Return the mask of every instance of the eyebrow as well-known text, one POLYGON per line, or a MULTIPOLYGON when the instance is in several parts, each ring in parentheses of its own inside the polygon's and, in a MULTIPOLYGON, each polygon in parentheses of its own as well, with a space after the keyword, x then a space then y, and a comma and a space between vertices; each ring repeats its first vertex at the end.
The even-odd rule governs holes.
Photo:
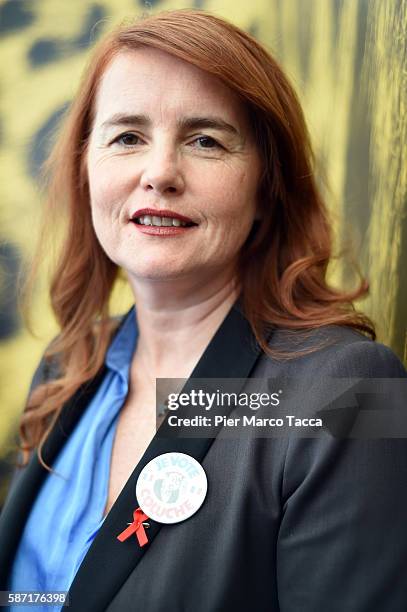
MULTIPOLYGON (((184 130, 209 128, 226 132, 236 136, 241 137, 241 135, 237 128, 218 117, 214 116, 215 117, 186 117, 177 122, 178 127, 184 130)), ((147 115, 143 115, 125 114, 117 113, 107 120, 103 122, 101 126, 103 129, 121 126, 130 126, 151 127, 152 122, 147 115)))

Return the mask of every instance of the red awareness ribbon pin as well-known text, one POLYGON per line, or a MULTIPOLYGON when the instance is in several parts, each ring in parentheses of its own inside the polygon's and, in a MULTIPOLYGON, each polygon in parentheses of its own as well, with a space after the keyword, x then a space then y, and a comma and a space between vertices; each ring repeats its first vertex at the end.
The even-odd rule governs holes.
POLYGON ((133 513, 133 522, 121 533, 117 537, 118 540, 122 542, 128 538, 134 533, 136 534, 139 544, 141 547, 148 543, 147 535, 144 528, 143 521, 149 518, 141 509, 139 506, 133 513))

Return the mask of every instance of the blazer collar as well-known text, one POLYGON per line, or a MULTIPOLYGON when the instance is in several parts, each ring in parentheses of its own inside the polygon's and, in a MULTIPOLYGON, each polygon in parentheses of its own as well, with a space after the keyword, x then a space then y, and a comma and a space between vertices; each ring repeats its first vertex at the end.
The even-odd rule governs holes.
MULTIPOLYGON (((163 437, 162 430, 167 425, 164 421, 159 431, 160 435, 155 435, 108 514, 86 555, 69 590, 71 612, 86 612, 90 610, 105 610, 108 605, 144 554, 148 554, 149 543, 141 549, 134 538, 119 543, 117 536, 132 519, 132 512, 138 506, 135 494, 136 482, 141 471, 148 462, 158 455, 169 452, 181 452, 191 455, 201 463, 215 438, 185 438, 163 437), (90 586, 97 584, 97 589, 90 586)), ((261 352, 248 321, 243 317, 239 299, 231 309, 212 339, 193 372, 190 378, 248 378, 261 352)), ((3 556, 10 562, 15 554, 22 528, 36 494, 46 474, 34 455, 28 467, 17 484, 6 508, 5 524, 9 533, 3 536, 3 556)), ((61 417, 62 426, 56 426, 51 433, 44 448, 44 456, 48 462, 52 462, 76 424, 80 416, 101 383, 106 370, 104 367, 96 378, 79 391, 64 407, 61 417)), ((149 520, 148 538, 150 543, 160 531, 162 524, 149 520)), ((0 555, 0 568, 3 560, 0 555)))

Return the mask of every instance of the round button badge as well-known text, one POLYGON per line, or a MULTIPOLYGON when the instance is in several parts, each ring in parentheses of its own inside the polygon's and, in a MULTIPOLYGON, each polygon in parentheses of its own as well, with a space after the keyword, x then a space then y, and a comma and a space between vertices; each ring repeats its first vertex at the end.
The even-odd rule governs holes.
POLYGON ((136 486, 136 495, 140 507, 147 516, 160 523, 171 524, 183 521, 193 515, 201 506, 206 496, 207 490, 207 480, 205 472, 200 463, 192 457, 186 454, 177 452, 169 452, 156 457, 145 466, 139 475, 136 486))

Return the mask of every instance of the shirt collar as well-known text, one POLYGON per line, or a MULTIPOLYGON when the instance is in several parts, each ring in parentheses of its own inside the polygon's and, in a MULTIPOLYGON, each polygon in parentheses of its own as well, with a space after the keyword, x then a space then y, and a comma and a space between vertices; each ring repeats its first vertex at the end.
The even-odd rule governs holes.
POLYGON ((130 366, 137 342, 138 332, 135 306, 133 305, 129 311, 124 317, 119 329, 114 338, 106 354, 105 363, 110 369, 119 373, 128 382, 130 366))

